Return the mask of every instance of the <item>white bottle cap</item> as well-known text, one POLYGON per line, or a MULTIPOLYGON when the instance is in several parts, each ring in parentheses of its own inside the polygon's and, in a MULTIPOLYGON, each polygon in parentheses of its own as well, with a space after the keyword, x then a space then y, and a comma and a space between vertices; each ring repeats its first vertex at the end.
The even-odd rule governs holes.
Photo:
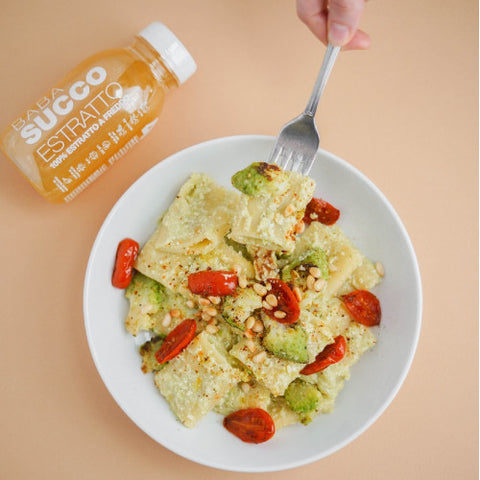
POLYGON ((180 84, 184 83, 196 70, 197 66, 193 58, 185 47, 173 33, 173 32, 160 22, 152 22, 137 35, 148 42, 159 54, 166 65, 177 78, 180 84))

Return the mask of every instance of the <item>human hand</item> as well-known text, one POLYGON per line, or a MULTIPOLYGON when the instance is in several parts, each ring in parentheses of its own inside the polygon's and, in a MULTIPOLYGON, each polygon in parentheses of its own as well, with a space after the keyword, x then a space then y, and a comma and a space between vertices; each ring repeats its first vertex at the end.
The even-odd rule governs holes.
POLYGON ((330 43, 335 46, 340 46, 344 49, 366 49, 371 45, 371 40, 368 34, 358 29, 359 22, 364 8, 365 0, 296 0, 297 12, 300 19, 305 23, 318 39, 319 39, 325 44, 330 43))

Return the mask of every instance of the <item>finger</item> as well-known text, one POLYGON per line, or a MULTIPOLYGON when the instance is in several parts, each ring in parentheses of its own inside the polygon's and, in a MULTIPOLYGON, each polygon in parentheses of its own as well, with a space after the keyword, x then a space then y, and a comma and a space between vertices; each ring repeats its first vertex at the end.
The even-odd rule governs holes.
POLYGON ((327 20, 328 12, 326 4, 326 0, 322 1, 316 0, 297 0, 296 2, 297 14, 301 21, 306 24, 313 34, 322 42, 326 45, 328 41, 327 38, 327 20))
POLYGON ((357 29, 364 6, 364 0, 330 0, 329 5, 329 10, 327 22, 328 36, 328 41, 336 46, 343 46, 348 44, 353 38, 357 29))
POLYGON ((371 44, 371 39, 368 34, 361 30, 357 30, 350 42, 342 47, 342 50, 365 50, 369 48, 371 44))

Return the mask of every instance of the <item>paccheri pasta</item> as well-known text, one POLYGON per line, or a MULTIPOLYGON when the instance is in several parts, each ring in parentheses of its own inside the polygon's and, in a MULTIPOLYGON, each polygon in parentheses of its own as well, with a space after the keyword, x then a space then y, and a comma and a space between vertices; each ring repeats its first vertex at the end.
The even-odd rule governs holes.
POLYGON ((155 383, 176 416, 186 427, 193 427, 211 410, 226 416, 225 425, 230 431, 242 424, 241 432, 232 431, 245 441, 261 442, 271 437, 272 431, 296 422, 307 424, 318 414, 332 412, 337 395, 350 375, 350 367, 377 341, 370 327, 380 322, 380 303, 369 291, 382 280, 373 263, 358 250, 335 223, 339 210, 313 197, 315 184, 311 178, 264 163, 255 163, 231 177, 236 190, 223 188, 207 175, 193 174, 182 187, 172 204, 160 219, 156 230, 140 251, 135 263, 135 274, 125 293, 130 305, 125 328, 134 336, 146 331, 150 338, 140 349, 143 372, 153 372, 155 383), (252 421, 265 425, 269 433, 257 439, 248 428, 252 421), (318 221, 328 217, 324 205, 335 209, 333 221, 318 221), (323 212, 315 213, 316 205, 322 205, 323 212))

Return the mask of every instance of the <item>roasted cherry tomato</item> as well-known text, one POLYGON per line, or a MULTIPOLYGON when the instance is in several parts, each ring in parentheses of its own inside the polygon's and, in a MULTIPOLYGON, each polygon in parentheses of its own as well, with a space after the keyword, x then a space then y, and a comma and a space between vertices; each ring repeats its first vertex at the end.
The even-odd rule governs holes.
POLYGON ((341 296, 345 307, 355 321, 369 327, 380 324, 381 318, 381 307, 378 298, 370 292, 366 290, 357 290, 348 294, 341 296))
POLYGON ((338 362, 344 357, 347 345, 345 339, 341 334, 335 338, 333 343, 326 346, 323 351, 318 354, 313 362, 305 366, 300 372, 302 375, 310 375, 321 371, 329 366, 338 362))
POLYGON ((270 279, 266 282, 271 284, 272 288, 269 293, 273 294, 277 299, 278 305, 271 309, 263 308, 264 313, 280 323, 289 324, 295 323, 297 321, 300 314, 300 307, 296 296, 287 284, 281 280, 277 279, 270 279))
POLYGON ((207 270, 194 273, 188 276, 188 287, 192 293, 207 296, 225 296, 233 294, 237 287, 238 283, 238 278, 236 274, 228 271, 211 271, 207 270))
POLYGON ((246 408, 232 413, 224 418, 223 424, 226 429, 243 441, 249 443, 262 443, 270 439, 275 434, 275 425, 273 420, 269 413, 262 409, 258 408, 246 408))
POLYGON ((340 211, 333 206, 327 202, 321 199, 317 198, 313 198, 306 207, 305 214, 303 220, 305 224, 309 224, 313 221, 317 221, 323 224, 328 225, 333 225, 338 219, 340 215, 340 211))
POLYGON ((155 355, 156 358, 159 363, 164 363, 170 360, 179 354, 194 338, 196 331, 196 321, 192 319, 186 319, 171 331, 164 340, 160 348, 155 355))
POLYGON ((139 244, 135 241, 129 238, 125 238, 119 243, 117 249, 114 269, 112 277, 112 286, 123 289, 129 285, 131 281, 133 273, 133 268, 139 249, 139 244))

